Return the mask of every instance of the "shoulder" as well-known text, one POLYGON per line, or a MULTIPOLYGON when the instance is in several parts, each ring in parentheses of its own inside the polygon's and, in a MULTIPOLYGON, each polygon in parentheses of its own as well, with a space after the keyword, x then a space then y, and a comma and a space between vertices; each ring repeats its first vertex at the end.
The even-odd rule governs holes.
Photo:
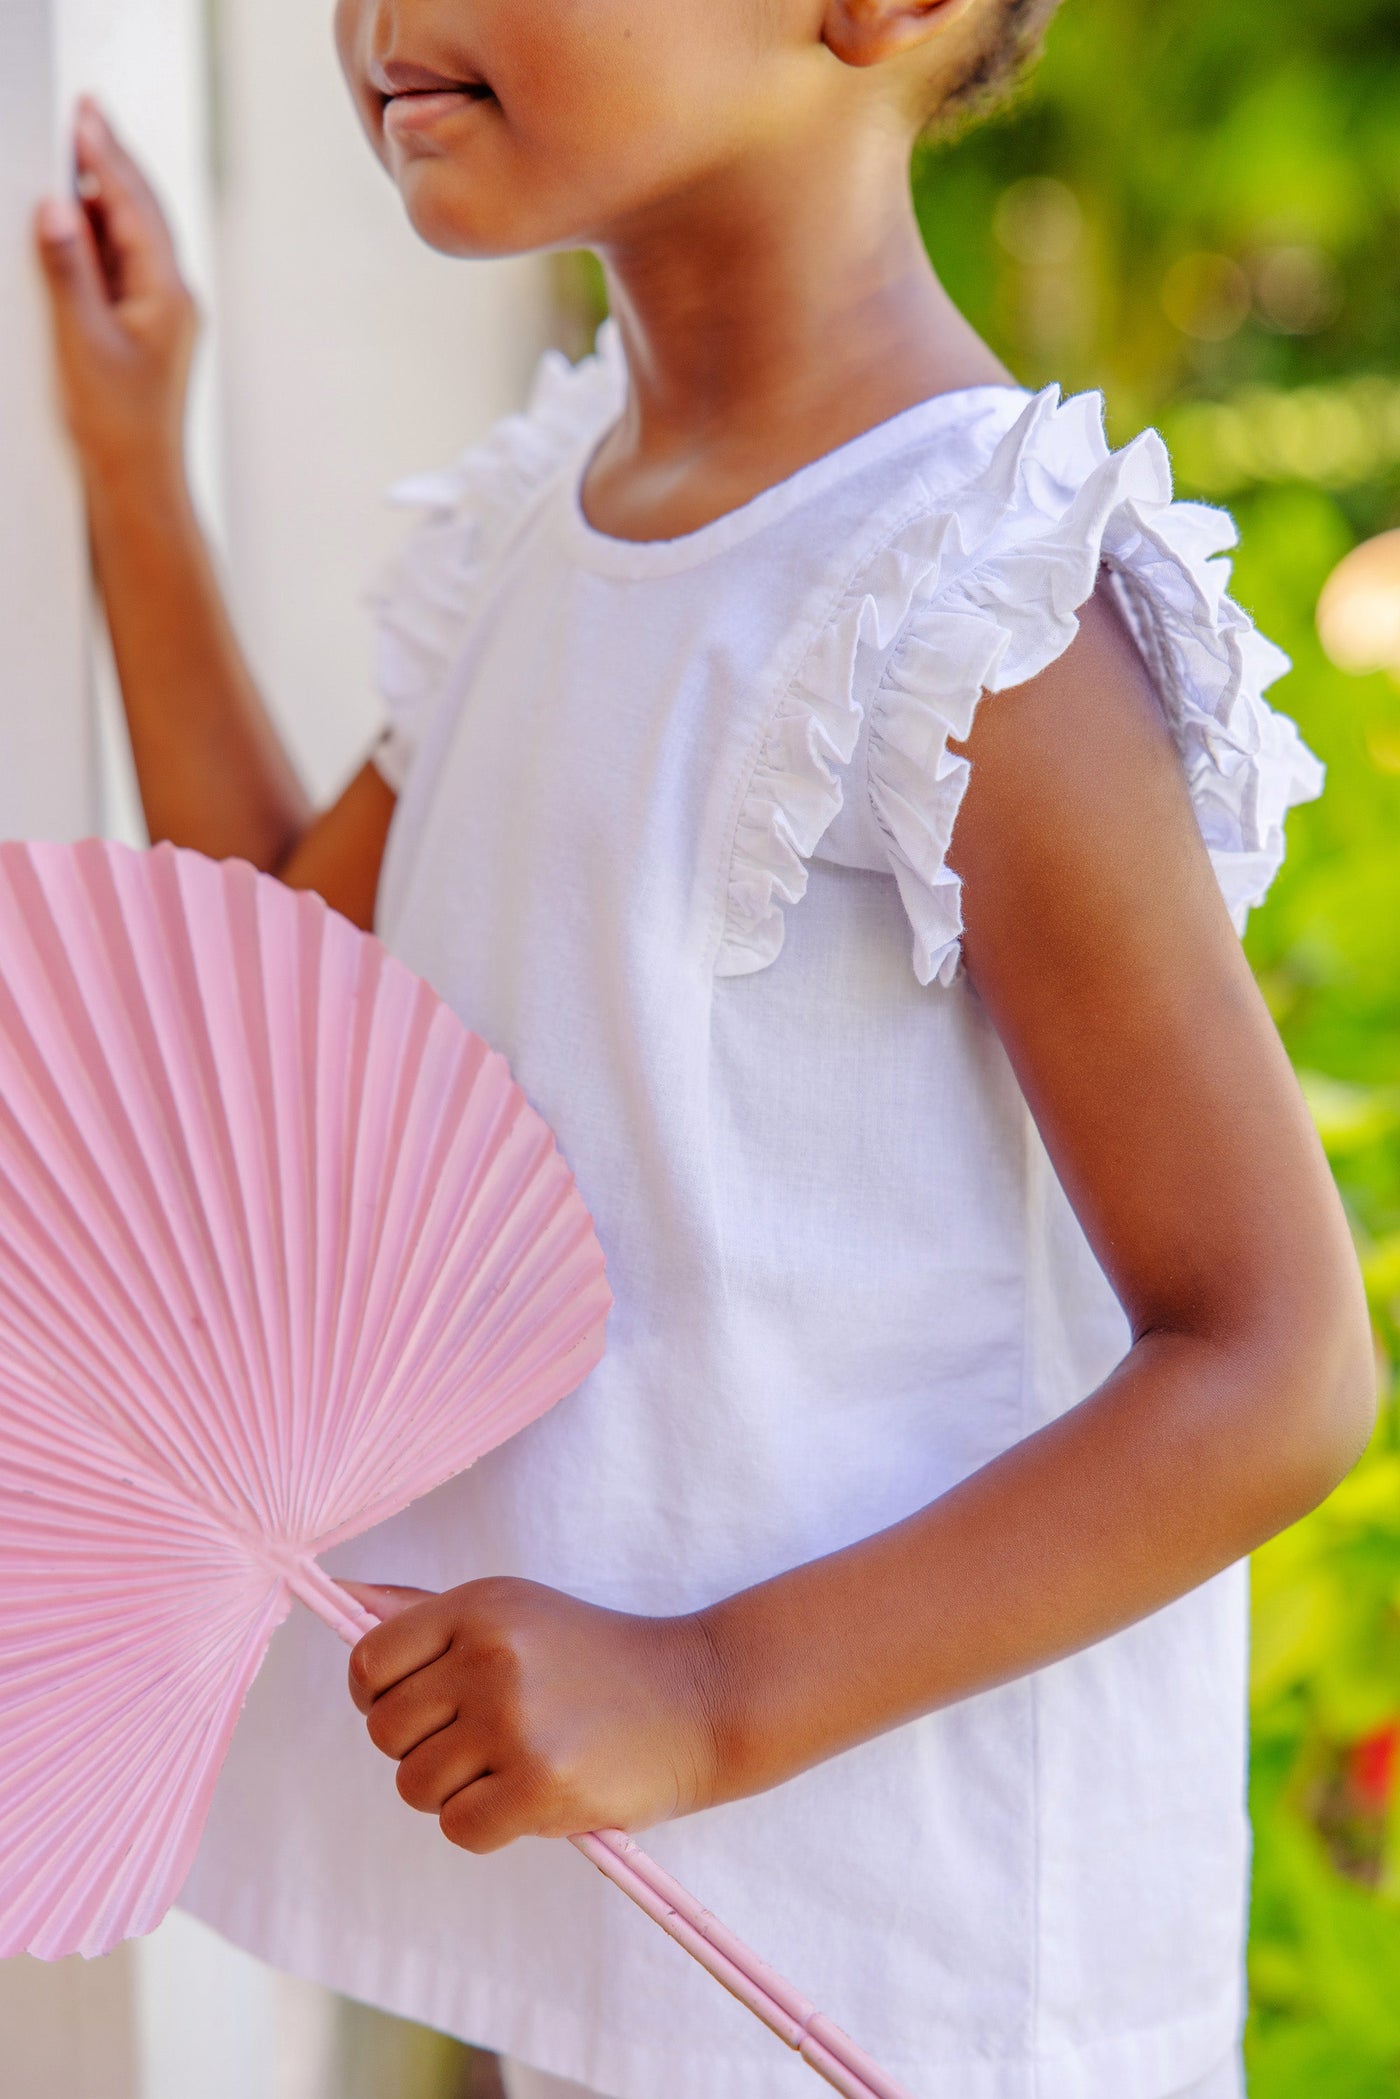
POLYGON ((366 595, 376 619, 376 681, 389 717, 389 731, 375 761, 396 790, 428 715, 463 648, 493 561, 556 478, 595 444, 623 408, 626 386, 625 365, 614 327, 601 329, 596 352, 576 365, 552 351, 540 363, 526 409, 504 419, 448 466, 410 477, 390 489, 389 501, 418 515, 366 595))
POLYGON ((774 751, 816 754, 757 784, 755 805, 776 812, 765 829, 740 829, 748 863, 767 850, 775 872, 763 921, 753 926, 754 866, 744 865, 733 891, 728 968, 760 968, 782 946, 781 904, 802 894, 788 861, 796 830, 784 804, 807 811, 803 854, 892 872, 912 926, 915 970, 923 982, 950 982, 962 960, 962 882, 948 856, 974 762, 966 743, 988 698, 1033 680, 1066 655, 1098 590, 1114 605, 1115 623, 1098 634, 1098 655, 1123 659, 1164 723, 1220 885, 1237 925, 1267 890, 1283 858, 1286 810, 1321 790, 1321 769, 1262 693, 1289 666, 1228 595, 1233 524, 1223 512, 1173 499, 1169 456, 1153 430, 1114 452, 1105 438, 1101 398, 1093 394, 1062 400, 1053 387, 1032 398, 1008 392, 993 413, 968 420, 951 457, 925 445, 907 455, 855 574, 778 714, 774 751), (834 701, 844 704, 840 745, 798 734, 783 713, 806 712, 816 727, 834 720, 834 701), (816 808, 818 760, 827 788, 816 808))
MULTIPOLYGON (((987 464, 958 494, 942 535, 934 518, 924 530, 936 544, 870 709, 869 799, 914 926, 916 967, 923 980, 949 980, 961 953, 962 893, 948 850, 977 752, 965 746, 979 711, 1065 660, 1067 673, 1049 689, 1063 696, 1076 676, 1107 704, 1133 710, 1144 691, 1171 745, 1220 887, 1237 926, 1265 895, 1284 858, 1286 811, 1320 792, 1323 774, 1288 719, 1268 706, 1264 691, 1290 666, 1228 594, 1235 527, 1225 512, 1174 499, 1167 448, 1150 429, 1116 452, 1107 444, 1098 394, 1063 400, 1051 388, 1028 403, 987 464), (1087 614, 1090 628, 1076 666, 1068 656, 1087 614)), ((1066 700, 1061 703, 1058 750, 1069 762, 1090 763, 1066 700)))

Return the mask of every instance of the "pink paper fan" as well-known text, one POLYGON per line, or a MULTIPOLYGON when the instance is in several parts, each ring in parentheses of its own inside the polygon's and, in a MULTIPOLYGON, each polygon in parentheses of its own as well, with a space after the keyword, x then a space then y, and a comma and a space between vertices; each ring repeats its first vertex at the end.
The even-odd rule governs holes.
MULTIPOLYGON (((495 1055, 419 980, 313 896, 167 846, 145 854, 93 841, 80 846, 0 845, 0 1956, 96 1954, 155 1926, 179 1894, 246 1691, 294 1595, 352 1642, 375 1622, 315 1560, 465 1468, 572 1391, 600 1357, 610 1297, 593 1225, 552 1138, 495 1055)), ((907 2099, 896 2084, 617 1831, 576 1838, 584 1853, 840 2090, 857 2099, 907 2099)))
POLYGON ((314 897, 168 847, 147 855, 94 844, 0 847, 0 1587, 0 1952, 97 1953, 159 1921, 184 1879, 242 1698, 293 1593, 326 1596, 314 1557, 457 1473, 572 1390, 600 1356, 609 1296, 592 1223, 549 1133, 496 1057, 420 981, 314 897))

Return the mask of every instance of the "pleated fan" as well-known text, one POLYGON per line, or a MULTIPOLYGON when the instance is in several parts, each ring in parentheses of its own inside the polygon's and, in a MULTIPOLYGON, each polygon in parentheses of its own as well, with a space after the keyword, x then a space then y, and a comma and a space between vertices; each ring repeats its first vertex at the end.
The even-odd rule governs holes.
POLYGON ((592 1222, 549 1133, 495 1056, 414 976, 314 897, 168 847, 144 854, 95 842, 78 847, 0 846, 0 1952, 95 1953, 159 1921, 186 1873, 233 1724, 268 1640, 295 1595, 339 1609, 315 1557, 455 1474, 573 1390, 600 1356, 609 1296, 592 1222))
MULTIPOLYGON (((601 1356, 610 1296, 594 1227, 552 1136, 496 1056, 412 973, 318 900, 237 864, 163 846, 144 853, 92 840, 78 846, 0 844, 0 1956, 97 1954, 158 1924, 186 1877, 238 1713, 276 1627, 298 1597, 351 1643, 375 1622, 316 1559, 462 1470, 573 1391, 601 1356)), ((576 1837, 588 1857, 838 2089, 857 2099, 908 2099, 891 2079, 618 1831, 576 1837)))

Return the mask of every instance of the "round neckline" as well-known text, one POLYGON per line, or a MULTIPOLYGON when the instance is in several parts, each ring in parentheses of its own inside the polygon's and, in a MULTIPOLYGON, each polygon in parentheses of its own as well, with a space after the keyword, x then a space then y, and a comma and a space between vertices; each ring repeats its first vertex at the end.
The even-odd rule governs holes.
POLYGON ((853 471, 932 433, 962 415, 970 420, 1001 402, 1019 407, 1033 398, 1029 391, 1010 382, 987 382, 935 394, 862 431, 729 511, 683 535, 663 539, 635 541, 604 533, 589 523, 582 506, 582 485, 594 456, 616 420, 589 434, 585 450, 573 454, 561 479, 557 518, 568 549, 578 563, 596 571, 624 577, 673 573, 695 566, 743 542, 853 471))

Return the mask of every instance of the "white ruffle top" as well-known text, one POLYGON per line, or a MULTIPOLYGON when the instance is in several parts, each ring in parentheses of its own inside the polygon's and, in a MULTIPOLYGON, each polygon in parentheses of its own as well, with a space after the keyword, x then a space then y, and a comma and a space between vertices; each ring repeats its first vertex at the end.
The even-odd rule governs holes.
MULTIPOLYGON (((960 885, 945 856, 969 768, 954 751, 981 697, 1028 679, 1060 655, 1105 562, 1154 676, 1224 893, 1239 923, 1279 868, 1288 806, 1319 791, 1321 770, 1260 691, 1286 664, 1225 594, 1232 526, 1218 511, 1172 502, 1167 456, 1153 432, 1110 454, 1098 400, 979 387, 916 405, 692 535, 628 544, 591 530, 578 505, 581 472, 624 401, 624 364, 612 337, 579 369, 547 360, 531 406, 453 467, 401 491, 425 512, 380 591, 380 669, 391 725, 379 762, 400 795, 380 891, 382 936, 507 1057, 557 1135, 596 1217, 617 1301, 606 1359, 578 1394, 467 1475, 332 1559, 340 1572, 434 1587, 514 1572, 626 1611, 680 1613, 890 1525, 1088 1394, 1126 1351, 1127 1325, 1057 1183, 1003 1052, 959 966, 960 885)), ((1087 1653, 888 1734, 777 1789, 652 1831, 655 1854, 916 2092, 970 2099, 1160 2099, 1210 2070, 1238 2032, 1245 1895, 1245 1574, 1238 1568, 1087 1653)), ((308 1618, 289 1620, 249 1701, 186 1897, 191 1908, 274 1962, 622 2099, 800 2099, 812 2077, 571 1850, 538 1840, 474 1860, 405 1808, 346 1696, 339 1646, 308 1618)))

